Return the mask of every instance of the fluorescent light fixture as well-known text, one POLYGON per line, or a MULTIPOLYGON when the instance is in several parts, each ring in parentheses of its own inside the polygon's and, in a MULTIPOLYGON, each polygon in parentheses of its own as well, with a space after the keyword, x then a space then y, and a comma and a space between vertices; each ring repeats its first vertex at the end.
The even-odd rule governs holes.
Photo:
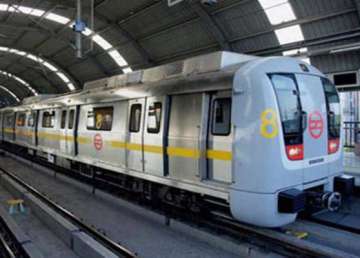
POLYGON ((64 25, 70 22, 70 19, 66 17, 53 13, 50 13, 46 15, 45 18, 46 19, 59 23, 64 25))
POLYGON ((58 72, 56 73, 58 77, 62 79, 62 82, 63 80, 66 84, 70 83, 70 81, 67 77, 66 75, 61 72, 58 72))
POLYGON ((112 49, 112 45, 102 37, 99 35, 97 34, 92 37, 92 38, 95 43, 99 45, 99 46, 105 50, 109 50, 111 47, 112 49))
POLYGON ((7 11, 8 9, 8 4, 0 4, 0 11, 7 11))
POLYGON ((91 29, 87 28, 85 28, 85 29, 82 33, 83 35, 88 36, 89 36, 94 33, 91 29))
POLYGON ((299 25, 292 25, 294 26, 286 27, 281 29, 275 30, 275 34, 276 34, 280 44, 282 45, 297 42, 305 40, 301 29, 299 25))
POLYGON ((127 66, 128 64, 125 60, 120 54, 117 50, 113 50, 108 52, 109 54, 113 59, 120 67, 127 66))
MULTIPOLYGON (((36 62, 39 62, 44 61, 42 60, 37 56, 31 54, 27 54, 26 56, 27 58, 32 60, 36 62)), ((15 51, 14 53, 16 54, 15 51)))
POLYGON ((39 17, 42 16, 45 12, 45 11, 28 7, 16 5, 11 5, 10 7, 9 5, 8 11, 11 12, 22 13, 30 15, 39 17))
POLYGON ((1 89, 6 92, 10 95, 18 102, 20 102, 20 99, 11 91, 5 87, 1 85, 0 84, 0 89, 1 89))
POLYGON ((68 83, 67 86, 71 91, 74 91, 76 89, 74 85, 72 83, 68 83))
POLYGON ((306 48, 301 48, 285 51, 283 53, 284 56, 294 56, 307 53, 308 52, 308 48, 304 47, 306 48))
MULTIPOLYGON (((51 72, 55 72, 58 77, 66 84, 69 86, 70 80, 64 73, 58 72, 59 70, 56 66, 47 61, 46 61, 40 57, 34 55, 29 53, 23 52, 25 51, 20 51, 16 49, 11 49, 4 47, 0 47, 0 51, 7 52, 14 54, 19 55, 41 64, 48 68, 51 72)), ((75 88, 73 84, 71 84, 71 88, 69 87, 70 90, 74 90, 75 88)))
POLYGON ((33 88, 31 87, 29 83, 28 83, 22 79, 18 77, 17 76, 12 74, 5 71, 0 70, 0 74, 1 74, 10 78, 12 78, 19 82, 19 83, 23 85, 36 96, 38 95, 37 91, 33 88))
POLYGON ((46 61, 42 63, 43 65, 53 72, 57 72, 58 70, 55 66, 46 61))
MULTIPOLYGON (((11 12, 22 13, 38 17, 41 16, 45 19, 64 25, 68 24, 68 28, 72 28, 74 24, 70 19, 64 16, 51 12, 47 12, 40 9, 36 9, 29 7, 18 5, 9 6, 8 4, 0 4, 0 11, 6 11, 11 12)), ((91 37, 91 39, 103 49, 106 51, 115 48, 110 43, 98 34, 94 35, 94 31, 86 27, 82 33, 84 36, 91 37)), ((113 56, 112 57, 116 63, 120 66, 126 66, 128 65, 120 53, 115 54, 114 51, 110 51, 113 56)), ((131 68, 127 68, 126 71, 132 70, 131 68)), ((274 0, 275 2, 279 2, 280 0, 274 0)), ((6 51, 1 49, 0 49, 0 51, 6 51)), ((264 1, 270 1, 268 0, 261 0, 264 1)))
POLYGON ((27 53, 23 51, 21 51, 14 49, 9 49, 8 52, 16 54, 16 55, 25 56, 27 53))

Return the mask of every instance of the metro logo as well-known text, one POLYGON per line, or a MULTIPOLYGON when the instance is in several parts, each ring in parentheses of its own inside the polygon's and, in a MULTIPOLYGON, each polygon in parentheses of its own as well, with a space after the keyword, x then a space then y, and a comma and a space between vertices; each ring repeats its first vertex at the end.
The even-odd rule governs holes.
POLYGON ((313 111, 309 116, 309 132, 312 138, 317 139, 318 139, 322 136, 324 129, 324 121, 322 116, 320 112, 318 111, 313 111))

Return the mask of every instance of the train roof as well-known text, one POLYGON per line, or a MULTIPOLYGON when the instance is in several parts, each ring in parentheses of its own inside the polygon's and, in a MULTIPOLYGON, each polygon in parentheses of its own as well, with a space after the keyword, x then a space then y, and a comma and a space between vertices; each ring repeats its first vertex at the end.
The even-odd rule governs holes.
MULTIPOLYGON (((1 110, 19 111, 33 109, 55 108, 85 104, 110 102, 125 99, 132 99, 150 96, 208 91, 232 89, 232 81, 235 73, 243 65, 255 60, 254 64, 276 59, 278 63, 282 63, 291 70, 299 69, 299 65, 292 59, 284 57, 270 57, 264 58, 223 51, 213 53, 191 58, 184 60, 156 67, 93 81, 86 83, 83 90, 78 92, 61 95, 48 95, 28 98, 24 100, 20 106, 10 107, 1 110)), ((311 73, 319 73, 318 70, 310 66, 311 73)))
MULTIPOLYGON (((83 90, 78 92, 60 95, 41 95, 24 99, 20 106, 4 108, 2 110, 16 110, 36 109, 66 106, 98 102, 108 102, 121 99, 130 98, 134 98, 154 94, 154 92, 164 92, 164 87, 171 85, 181 84, 181 87, 173 87, 171 92, 174 93, 200 91, 199 80, 205 83, 211 81, 211 84, 207 83, 209 87, 217 81, 224 81, 224 78, 230 77, 236 71, 236 67, 240 65, 260 57, 223 51, 216 52, 179 61, 143 70, 136 71, 126 74, 117 75, 110 77, 85 83, 83 90), (196 80, 197 85, 193 85, 196 80), (231 67, 235 69, 228 69, 231 67)), ((230 88, 229 84, 223 83, 217 83, 219 89, 230 88)), ((169 93, 169 86, 165 91, 169 93)))

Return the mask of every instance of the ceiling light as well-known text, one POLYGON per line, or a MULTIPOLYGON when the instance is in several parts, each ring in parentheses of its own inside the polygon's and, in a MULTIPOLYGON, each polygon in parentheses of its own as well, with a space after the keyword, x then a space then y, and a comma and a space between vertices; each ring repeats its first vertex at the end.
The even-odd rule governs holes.
POLYGON ((5 87, 1 85, 0 84, 0 89, 1 89, 6 92, 10 95, 18 102, 20 102, 20 99, 11 91, 5 87))
POLYGON ((70 80, 66 77, 66 75, 61 72, 58 72, 56 73, 58 77, 62 79, 62 81, 63 81, 68 84, 69 82, 70 84, 70 80))
POLYGON ((42 63, 43 65, 53 72, 57 72, 58 70, 56 67, 48 62, 46 62, 46 61, 42 63))
POLYGON ((46 19, 51 20, 58 23, 66 25, 64 24, 66 24, 70 22, 70 21, 71 20, 66 17, 53 13, 50 13, 45 16, 46 19))
POLYGON ((109 54, 118 65, 122 67, 125 66, 129 65, 128 64, 125 60, 119 53, 119 52, 115 50, 111 50, 113 51, 108 52, 109 54))
POLYGON ((97 34, 92 37, 93 41, 99 45, 99 46, 105 50, 109 50, 111 47, 112 49, 112 45, 102 37, 99 35, 97 34))

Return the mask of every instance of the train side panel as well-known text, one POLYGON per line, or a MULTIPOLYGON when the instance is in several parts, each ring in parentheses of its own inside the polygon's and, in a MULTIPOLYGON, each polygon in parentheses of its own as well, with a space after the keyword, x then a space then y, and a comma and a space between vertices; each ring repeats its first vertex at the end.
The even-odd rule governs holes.
POLYGON ((105 163, 121 168, 126 167, 126 151, 125 146, 127 139, 127 117, 128 101, 120 101, 103 104, 87 105, 81 106, 80 111, 78 134, 78 147, 79 151, 78 155, 80 159, 93 163, 94 162, 100 162, 98 165, 105 163))
POLYGON ((44 151, 51 153, 56 153, 60 151, 60 143, 61 139, 60 128, 60 109, 47 109, 45 110, 40 110, 39 114, 38 123, 38 146, 44 151))

